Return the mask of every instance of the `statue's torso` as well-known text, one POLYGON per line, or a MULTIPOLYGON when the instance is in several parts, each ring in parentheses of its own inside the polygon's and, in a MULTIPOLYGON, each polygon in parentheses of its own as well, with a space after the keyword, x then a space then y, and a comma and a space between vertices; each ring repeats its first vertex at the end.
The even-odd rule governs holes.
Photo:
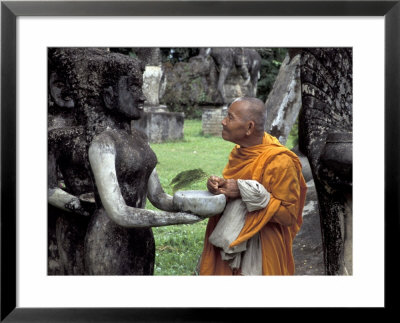
POLYGON ((156 156, 141 133, 134 129, 132 134, 122 130, 110 130, 105 132, 105 135, 110 136, 115 143, 116 153, 115 161, 117 177, 123 198, 128 206, 142 208, 145 206, 148 180, 157 162, 156 156))
MULTIPOLYGON (((111 220, 102 206, 97 193, 98 207, 92 218, 86 237, 86 246, 85 256, 88 273, 98 275, 149 275, 153 274, 155 245, 151 228, 133 228, 129 229, 121 227, 111 220)), ((115 160, 117 177, 122 196, 129 207, 144 208, 146 201, 148 180, 157 162, 156 156, 149 146, 147 142, 139 132, 134 129, 132 134, 121 130, 108 130, 100 135, 110 137, 115 144, 116 152, 115 160)))

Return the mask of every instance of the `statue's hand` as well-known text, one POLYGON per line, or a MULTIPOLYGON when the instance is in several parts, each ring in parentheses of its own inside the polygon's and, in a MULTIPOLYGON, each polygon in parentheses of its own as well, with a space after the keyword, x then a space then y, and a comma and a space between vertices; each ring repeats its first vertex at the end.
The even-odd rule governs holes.
POLYGON ((225 195, 221 194, 215 195, 207 191, 202 191, 191 190, 187 191, 176 191, 173 197, 173 202, 176 208, 181 212, 188 213, 192 214, 201 218, 207 218, 222 213, 226 205, 226 199, 225 195))
POLYGON ((80 199, 72 199, 71 201, 65 204, 65 208, 69 209, 71 211, 80 215, 87 216, 88 216, 91 214, 85 210, 82 206, 79 200, 80 199))

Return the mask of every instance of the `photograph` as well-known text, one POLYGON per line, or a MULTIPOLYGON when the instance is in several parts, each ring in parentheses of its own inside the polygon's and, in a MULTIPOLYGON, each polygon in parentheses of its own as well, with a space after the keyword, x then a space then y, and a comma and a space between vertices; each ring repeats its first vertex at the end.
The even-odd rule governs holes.
POLYGON ((242 314, 253 317, 273 312, 297 316, 300 309, 334 309, 338 319, 342 310, 373 309, 368 313, 382 317, 395 308, 390 292, 398 284, 391 255, 396 253, 394 239, 398 233, 398 158, 400 1, 190 1, 1 1, 1 249, 0 322, 12 322, 212 322, 237 322, 242 314))
POLYGON ((245 48, 241 47, 181 48, 142 47, 138 48, 48 48, 48 275, 352 275, 352 48, 245 48))

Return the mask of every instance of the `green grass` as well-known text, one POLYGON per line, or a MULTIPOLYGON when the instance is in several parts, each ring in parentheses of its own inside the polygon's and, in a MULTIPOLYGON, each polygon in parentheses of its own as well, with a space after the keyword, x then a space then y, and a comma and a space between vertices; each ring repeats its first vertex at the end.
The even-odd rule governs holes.
MULTIPOLYGON (((165 191, 171 195, 173 189, 169 185, 172 179, 179 173, 185 170, 200 168, 206 173, 210 175, 217 175, 221 176, 222 171, 228 160, 228 156, 234 145, 234 144, 224 141, 222 138, 213 136, 203 136, 201 133, 201 121, 197 120, 185 120, 184 129, 184 140, 177 142, 170 142, 159 144, 150 144, 157 156, 158 161, 157 168, 161 183, 165 191)), ((189 189, 194 189, 199 190, 206 189, 206 180, 197 183, 189 189)))
MULTIPOLYGON (((200 168, 209 175, 216 175, 221 176, 223 170, 228 160, 228 156, 234 145, 234 144, 224 141, 221 137, 205 136, 201 134, 201 120, 185 120, 184 127, 184 137, 183 141, 158 144, 150 144, 157 156, 158 162, 156 167, 162 185, 165 191, 169 194, 173 195, 173 189, 170 185, 173 178, 179 173, 186 170, 200 168)), ((178 225, 153 228, 156 246, 156 257, 154 275, 193 275, 195 271, 203 246, 204 236, 207 220, 195 224, 187 225, 178 225)), ((189 186, 184 188, 184 190, 206 190, 206 178, 189 186)), ((148 201, 146 207, 150 209, 155 209, 148 201)))
MULTIPOLYGON (((229 154, 235 144, 224 141, 221 137, 205 136, 201 134, 201 120, 185 120, 184 127, 184 140, 177 142, 170 142, 159 144, 150 144, 156 154, 158 159, 157 170, 162 185, 165 191, 172 196, 174 190, 170 185, 173 178, 179 173, 186 170, 200 168, 209 175, 214 175, 221 176, 223 169, 227 163, 229 154)), ((178 225, 153 228, 156 246, 156 257, 154 275, 194 275, 197 264, 202 251, 207 220, 195 224, 187 225, 178 225)), ((206 190, 206 178, 183 189, 185 190, 206 190)), ((288 138, 288 148, 294 142, 294 138, 288 138)), ((148 200, 146 207, 150 209, 155 209, 148 200)))

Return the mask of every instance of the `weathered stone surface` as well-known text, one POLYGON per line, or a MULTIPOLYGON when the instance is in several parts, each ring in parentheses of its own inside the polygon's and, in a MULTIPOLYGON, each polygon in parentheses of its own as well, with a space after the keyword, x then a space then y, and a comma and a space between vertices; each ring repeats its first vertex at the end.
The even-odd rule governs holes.
POLYGON ((224 104, 228 104, 238 97, 245 96, 255 97, 257 92, 257 84, 260 74, 261 62, 261 58, 257 51, 252 48, 232 47, 228 48, 220 47, 216 47, 212 48, 200 48, 199 57, 212 57, 213 60, 217 67, 218 75, 217 89, 221 99, 224 104))
MULTIPOLYGON (((253 86, 255 81, 243 78, 242 70, 234 64, 224 67, 223 89, 225 93, 225 100, 221 95, 219 88, 222 88, 219 86, 221 71, 220 60, 215 60, 213 56, 208 55, 191 57, 188 62, 179 62, 174 65, 168 64, 163 64, 165 89, 159 101, 176 111, 185 111, 188 107, 211 106, 219 107, 224 105, 236 98, 242 96, 254 96, 253 86)), ((255 83, 257 83, 258 77, 258 69, 255 73, 256 78, 255 83)), ((222 52, 221 58, 225 56, 222 52)))
POLYGON ((226 199, 224 194, 215 195, 207 191, 199 191, 189 190, 187 191, 177 191, 173 197, 174 205, 179 209, 186 212, 193 213, 200 216, 206 217, 210 217, 222 213, 224 209, 226 204, 226 199))
POLYGON ((136 120, 131 120, 131 127, 138 129, 145 133, 151 143, 159 143, 167 141, 172 141, 179 140, 183 139, 184 133, 183 134, 184 124, 184 113, 176 112, 169 112, 162 109, 156 109, 152 110, 150 109, 143 113, 142 119, 136 120))
POLYGON ((143 74, 143 93, 146 98, 145 105, 151 106, 155 106, 159 105, 160 84, 162 75, 162 71, 161 66, 151 66, 147 65, 143 74))
POLYGON ((345 156, 351 156, 351 143, 347 143, 345 147, 339 143, 340 149, 335 148, 330 141, 329 137, 336 133, 341 133, 339 136, 351 136, 352 128, 352 58, 352 48, 308 48, 302 50, 301 56, 300 73, 302 85, 302 109, 299 116, 299 149, 308 157, 312 171, 320 206, 321 224, 326 272, 330 275, 352 275, 351 261, 352 256, 352 182, 352 162, 345 156))
POLYGON ((308 182, 313 179, 312 171, 307 156, 304 155, 298 148, 298 146, 297 146, 292 149, 292 150, 299 158, 302 165, 302 173, 304 178, 306 182, 308 182))
POLYGON ((146 195, 146 187, 150 174, 156 163, 156 158, 141 133, 130 134, 130 119, 141 117, 139 106, 143 104, 142 85, 142 65, 137 60, 121 54, 111 53, 104 49, 86 48, 62 48, 49 50, 49 68, 50 80, 57 81, 50 84, 48 145, 49 149, 49 190, 55 189, 63 178, 66 192, 78 197, 85 193, 94 192, 96 197, 97 212, 89 214, 93 217, 84 218, 78 213, 68 213, 49 206, 49 251, 49 274, 81 275, 86 274, 152 274, 155 254, 153 234, 150 228, 139 231, 120 228, 103 233, 101 229, 111 229, 110 225, 104 227, 101 216, 102 206, 92 174, 88 154, 88 149, 94 137, 108 129, 114 129, 116 145, 123 148, 116 161, 116 171, 124 199, 129 206, 143 208, 146 195), (97 250, 97 261, 87 262, 85 255, 93 255, 92 249, 97 250), (126 242, 136 244, 134 248, 121 246, 126 242), (90 238, 85 234, 91 231, 90 238), (54 247, 56 241, 58 254, 54 247), (94 240, 97 245, 90 245, 94 240))
POLYGON ((204 135, 208 135, 221 136, 222 131, 222 127, 221 123, 222 121, 225 117, 227 113, 227 107, 218 107, 220 108, 212 107, 203 107, 202 111, 202 131, 204 135))
POLYGON ((173 65, 168 63, 163 65, 165 88, 163 95, 160 99, 161 103, 178 110, 184 111, 187 106, 198 106, 213 103, 218 100, 218 93, 216 92, 217 72, 216 67, 211 58, 206 59, 204 60, 193 56, 188 62, 180 62, 173 65))
POLYGON ((300 69, 300 55, 291 58, 288 54, 282 64, 272 89, 265 104, 268 112, 266 127, 266 131, 277 138, 283 144, 285 144, 287 139, 300 111, 302 105, 301 94, 300 69))
POLYGON ((147 66, 160 66, 161 64, 161 52, 160 48, 154 47, 142 47, 138 48, 133 48, 131 49, 133 53, 137 53, 136 54, 140 61, 141 61, 147 66))

